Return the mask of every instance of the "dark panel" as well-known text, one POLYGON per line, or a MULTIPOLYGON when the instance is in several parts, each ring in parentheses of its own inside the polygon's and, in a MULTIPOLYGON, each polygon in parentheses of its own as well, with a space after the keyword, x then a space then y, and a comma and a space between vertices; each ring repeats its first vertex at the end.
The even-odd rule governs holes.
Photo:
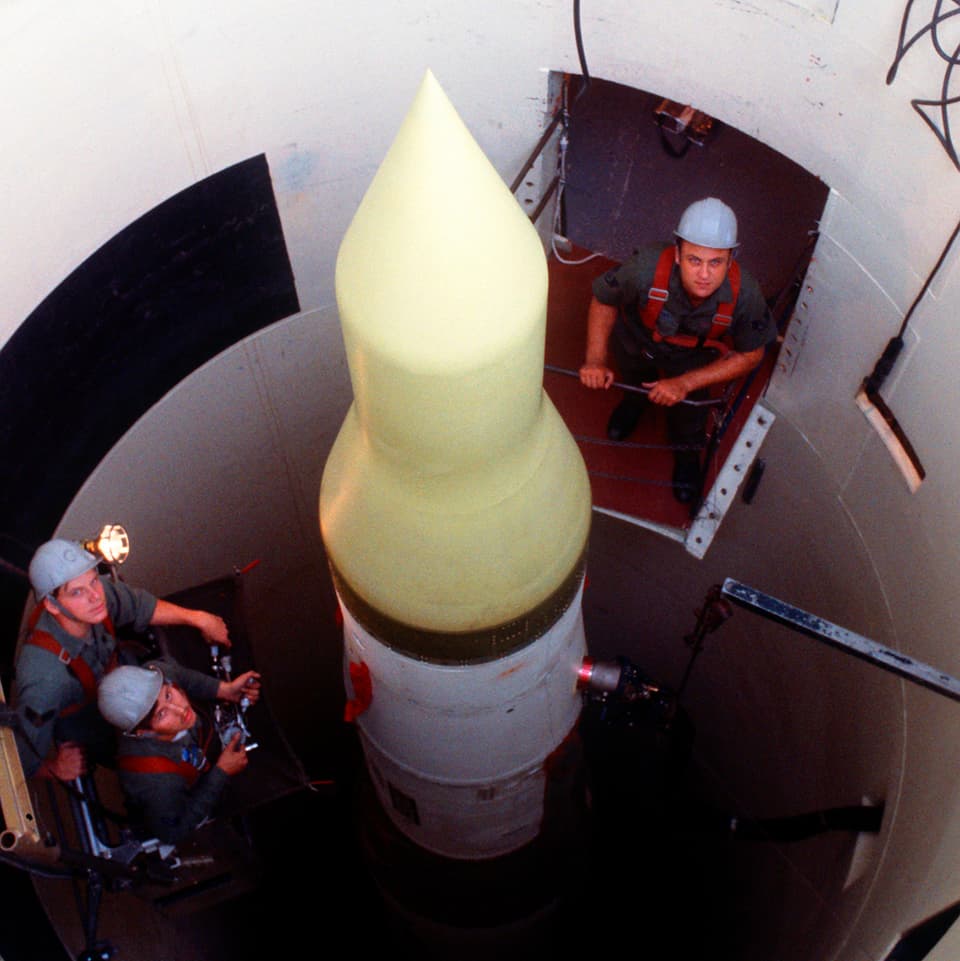
MULTIPOLYGON (((0 902, 0 950, 5 961, 69 961, 69 957, 50 925, 46 915, 36 896, 29 875, 24 871, 0 864, 0 890, 4 891, 0 902)), ((57 882, 68 886, 68 881, 57 882)))
POLYGON ((827 185, 797 164, 739 130, 716 121, 703 146, 691 145, 686 139, 664 131, 654 118, 662 96, 594 78, 583 95, 575 99, 581 78, 572 79, 570 135, 564 203, 566 235, 579 245, 623 261, 640 244, 672 240, 674 229, 686 205, 705 196, 717 196, 730 205, 739 217, 740 261, 753 273, 768 299, 777 296, 792 280, 794 270, 804 254, 811 232, 816 231, 829 191, 827 185))
MULTIPOLYGON (((265 156, 260 155, 228 168, 185 190, 138 219, 92 255, 34 310, 0 353, 0 558, 23 568, 36 545, 48 538, 80 485, 120 437, 149 408, 189 373, 242 338, 300 310, 265 156)), ((23 582, 0 564, 0 625, 10 639, 26 592, 23 582)), ((7 641, 0 643, 0 668, 8 662, 7 641)))

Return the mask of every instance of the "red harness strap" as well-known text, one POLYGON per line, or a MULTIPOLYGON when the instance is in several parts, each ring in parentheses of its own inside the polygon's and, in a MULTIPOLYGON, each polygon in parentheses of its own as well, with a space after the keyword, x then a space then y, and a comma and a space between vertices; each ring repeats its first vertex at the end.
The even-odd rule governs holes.
POLYGON ((168 773, 177 774, 187 782, 188 787, 192 787, 203 772, 186 761, 177 761, 161 756, 124 755, 117 758, 117 765, 120 770, 135 773, 163 774, 168 773))
MULTIPOLYGON (((60 711, 60 716, 70 716, 97 699, 97 681, 88 663, 82 657, 71 655, 49 632, 34 629, 25 642, 41 648, 55 655, 81 684, 85 695, 81 700, 67 706, 60 711)), ((105 669, 107 674, 117 666, 117 652, 115 648, 105 669)), ((112 638, 116 635, 114 626, 108 615, 103 623, 105 628, 112 638)), ((36 623, 41 609, 39 606, 30 620, 31 625, 36 623)))
POLYGON ((640 315, 641 322, 650 332, 655 342, 664 342, 687 348, 708 347, 718 350, 724 355, 730 351, 730 346, 719 338, 728 336, 740 288, 741 277, 739 264, 732 259, 728 273, 733 299, 719 304, 710 329, 704 338, 691 335, 680 335, 662 336, 657 329, 657 320, 667 299, 670 275, 675 262, 675 247, 666 247, 659 257, 655 271, 652 285, 648 292, 647 303, 640 315))

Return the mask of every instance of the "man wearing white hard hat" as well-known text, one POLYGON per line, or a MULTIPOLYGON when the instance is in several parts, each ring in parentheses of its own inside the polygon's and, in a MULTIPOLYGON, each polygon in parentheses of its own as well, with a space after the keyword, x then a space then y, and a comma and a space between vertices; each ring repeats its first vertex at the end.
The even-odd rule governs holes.
MULTIPOLYGON (((581 382, 589 388, 606 389, 614 383, 616 366, 623 382, 647 389, 646 400, 668 408, 667 421, 670 440, 674 448, 674 494, 683 504, 695 500, 702 483, 699 451, 704 445, 707 408, 680 402, 705 399, 709 387, 740 378, 761 363, 766 346, 777 338, 777 329, 757 282, 734 259, 738 244, 736 215, 718 198, 705 198, 687 207, 675 231, 675 244, 638 249, 623 265, 596 279, 588 315, 586 355, 579 372, 581 382)), ((643 393, 629 391, 611 415, 606 431, 612 440, 625 440, 635 428, 645 403, 643 393)))
POLYGON ((15 668, 13 701, 19 717, 17 743, 26 776, 53 777, 68 781, 85 772, 89 753, 94 760, 113 757, 115 734, 98 713, 96 702, 96 684, 119 660, 115 629, 128 626, 139 633, 151 625, 182 625, 195 627, 209 644, 230 645, 227 627, 222 618, 205 611, 192 610, 158 599, 148 592, 98 575, 98 558, 75 541, 58 538, 39 546, 31 561, 28 574, 38 602, 31 619, 29 632, 18 652, 15 668))
POLYGON ((250 670, 227 682, 186 668, 167 658, 140 666, 124 665, 105 675, 98 688, 98 704, 103 717, 121 732, 116 763, 129 817, 144 833, 165 843, 178 844, 211 815, 229 778, 247 768, 247 754, 239 730, 221 747, 212 723, 200 704, 217 700, 255 704, 260 696, 259 674, 250 670))

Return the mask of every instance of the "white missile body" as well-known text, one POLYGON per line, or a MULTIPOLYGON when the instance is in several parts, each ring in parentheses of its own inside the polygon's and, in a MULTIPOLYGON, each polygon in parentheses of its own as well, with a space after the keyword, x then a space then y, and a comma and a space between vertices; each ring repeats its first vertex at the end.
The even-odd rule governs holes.
POLYGON ((321 530, 344 617, 345 666, 364 664, 372 681, 372 701, 357 721, 368 767, 384 808, 399 830, 425 849, 451 858, 482 859, 510 853, 534 839, 542 827, 549 761, 573 731, 581 706, 575 683, 585 650, 580 600, 591 506, 588 477, 576 445, 542 388, 547 282, 544 252, 535 230, 429 73, 339 248, 335 285, 355 398, 325 466, 320 499, 321 530))
POLYGON ((509 853, 537 837, 544 814, 545 758, 566 736, 579 718, 579 698, 571 695, 571 675, 584 658, 583 632, 579 594, 557 624, 534 644, 490 662, 468 666, 452 666, 416 661, 378 642, 345 612, 347 659, 366 663, 376 681, 372 705, 359 719, 366 754, 380 799, 394 822, 422 847, 441 855, 460 858, 486 858, 509 853))

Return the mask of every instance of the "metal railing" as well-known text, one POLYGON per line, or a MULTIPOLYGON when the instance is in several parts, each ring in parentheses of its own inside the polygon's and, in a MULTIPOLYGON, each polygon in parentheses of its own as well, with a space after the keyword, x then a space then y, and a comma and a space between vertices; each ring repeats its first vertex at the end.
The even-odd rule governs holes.
MULTIPOLYGON (((536 162, 560 124, 566 125, 566 110, 562 107, 557 110, 523 166, 510 186, 511 193, 515 194, 523 182, 526 175, 536 162)), ((559 170, 549 184, 534 209, 528 216, 533 224, 537 221, 550 199, 556 191, 560 182, 560 175, 559 170)))

